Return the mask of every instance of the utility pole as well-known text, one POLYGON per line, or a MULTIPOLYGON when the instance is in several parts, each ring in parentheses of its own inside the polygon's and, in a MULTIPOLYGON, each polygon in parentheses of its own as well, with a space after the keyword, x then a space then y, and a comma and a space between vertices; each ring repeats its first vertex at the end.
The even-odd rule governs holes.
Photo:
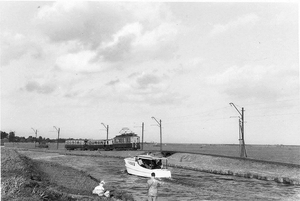
POLYGON ((234 104, 235 103, 228 103, 232 106, 234 106, 234 107, 240 115, 239 120, 239 136, 240 152, 240 157, 247 157, 246 148, 245 148, 244 131, 244 110, 243 106, 241 111, 240 112, 237 108, 234 104))
POLYGON ((154 119, 158 124, 160 128, 160 150, 162 153, 162 122, 161 124, 162 121, 161 120, 157 121, 155 117, 152 117, 152 119, 154 119))
POLYGON ((109 125, 106 126, 104 123, 101 123, 105 128, 107 132, 107 144, 108 142, 108 137, 109 129, 109 125))
POLYGON ((144 122, 142 122, 142 126, 134 126, 137 127, 141 127, 142 129, 142 135, 141 146, 141 150, 143 150, 144 134, 144 122))
POLYGON ((143 146, 144 138, 144 122, 142 122, 142 149, 140 150, 143 150, 143 146))
POLYGON ((36 128, 36 130, 32 128, 32 129, 34 132, 36 136, 35 141, 35 149, 36 147, 37 135, 38 130, 36 128))
POLYGON ((57 127, 53 126, 57 131, 58 132, 57 145, 57 150, 59 147, 59 140, 60 132, 60 128, 55 128, 57 127))

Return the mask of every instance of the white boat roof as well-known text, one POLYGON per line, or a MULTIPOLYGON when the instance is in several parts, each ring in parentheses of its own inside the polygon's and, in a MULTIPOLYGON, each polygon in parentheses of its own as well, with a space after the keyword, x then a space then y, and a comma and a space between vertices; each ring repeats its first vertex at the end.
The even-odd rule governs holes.
POLYGON ((162 157, 158 157, 150 155, 138 155, 137 157, 142 159, 155 160, 167 160, 167 158, 162 157))

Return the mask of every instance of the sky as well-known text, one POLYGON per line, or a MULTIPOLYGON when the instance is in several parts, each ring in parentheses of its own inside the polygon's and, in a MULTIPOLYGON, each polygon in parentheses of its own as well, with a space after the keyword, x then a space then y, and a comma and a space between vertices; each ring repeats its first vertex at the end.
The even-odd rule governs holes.
POLYGON ((9 132, 14 131, 17 136, 35 136, 34 130, 38 131, 38 136, 49 138, 57 138, 56 127, 61 129, 60 138, 106 139, 107 124, 109 128, 109 138, 115 137, 125 127, 141 136, 144 122, 144 140, 148 142, 160 142, 159 120, 161 122, 163 143, 186 143, 239 144, 239 124, 240 112, 244 109, 245 144, 275 144, 300 145, 299 52, 299 5, 295 2, 214 2, 146 2, 60 1, 56 2, 36 1, 0 1, 1 121, 1 131, 9 132))

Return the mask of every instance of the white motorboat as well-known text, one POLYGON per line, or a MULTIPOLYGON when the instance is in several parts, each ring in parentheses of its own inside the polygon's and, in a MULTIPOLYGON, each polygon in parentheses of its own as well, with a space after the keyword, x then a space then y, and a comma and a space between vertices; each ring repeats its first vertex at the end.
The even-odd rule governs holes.
POLYGON ((160 157, 156 157, 151 155, 140 155, 130 158, 125 158, 125 166, 128 173, 134 175, 145 177, 151 177, 151 173, 153 172, 155 173, 155 177, 160 178, 171 178, 171 171, 167 169, 167 158, 160 157))

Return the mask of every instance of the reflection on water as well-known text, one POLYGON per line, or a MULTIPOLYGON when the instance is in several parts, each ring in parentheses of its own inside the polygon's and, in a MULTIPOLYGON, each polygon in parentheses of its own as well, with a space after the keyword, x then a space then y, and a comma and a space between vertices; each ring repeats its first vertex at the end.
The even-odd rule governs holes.
MULTIPOLYGON (((263 181, 254 179, 250 179, 231 176, 217 175, 195 171, 172 168, 172 179, 163 179, 164 185, 159 188, 159 200, 170 200, 174 201, 193 200, 300 200, 300 187, 291 185, 279 184, 272 181, 263 181)), ((146 200, 147 188, 146 186, 147 178, 138 177, 136 176, 127 174, 125 170, 124 161, 119 159, 100 158, 102 159, 97 159, 99 166, 92 175, 94 176, 102 178, 109 182, 110 185, 116 188, 132 193, 137 200, 146 200)))

